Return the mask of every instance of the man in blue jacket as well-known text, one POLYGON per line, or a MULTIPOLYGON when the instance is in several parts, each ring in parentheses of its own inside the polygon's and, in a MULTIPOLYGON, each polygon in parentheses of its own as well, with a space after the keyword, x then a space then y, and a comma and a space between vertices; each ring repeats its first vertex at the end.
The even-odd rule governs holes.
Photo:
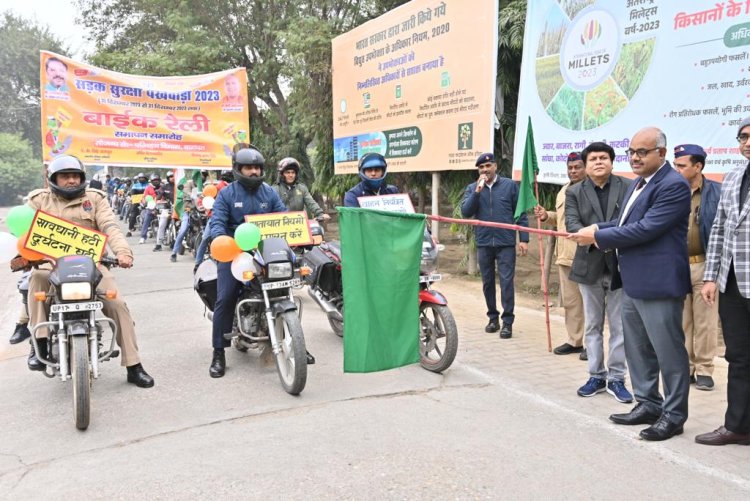
MULTIPOLYGON (((491 333, 500 331, 500 338, 507 339, 512 337, 512 325, 514 321, 514 281, 516 254, 516 230, 477 226, 475 232, 478 257, 489 321, 484 331, 491 333), (495 276, 496 272, 495 263, 500 276, 501 300, 503 312, 500 316, 496 304, 495 276), (502 318, 502 330, 499 325, 498 317, 502 318)), ((476 165, 479 171, 478 181, 467 186, 461 208, 462 215, 467 218, 474 217, 483 221, 514 224, 514 216, 519 194, 518 185, 511 180, 497 176, 497 167, 493 153, 483 153, 477 158, 476 165)), ((522 256, 527 255, 529 235, 521 231, 519 249, 522 256)), ((528 217, 524 212, 517 223, 522 226, 528 226, 528 217)))
POLYGON ((387 164, 383 155, 376 153, 369 153, 361 156, 358 166, 359 176, 362 181, 345 193, 344 204, 345 207, 360 207, 358 198, 364 196, 372 196, 396 194, 399 192, 396 186, 386 184, 385 179, 387 172, 387 164))
MULTIPOLYGON (((223 235, 233 236, 237 227, 244 222, 245 215, 270 213, 287 211, 279 196, 273 188, 263 182, 264 158, 257 149, 251 147, 239 150, 235 155, 233 166, 234 182, 220 191, 213 206, 210 227, 211 238, 215 239, 223 235)), ((226 367, 225 350, 231 343, 222 336, 232 331, 233 315, 241 288, 241 283, 235 279, 231 272, 231 261, 217 264, 217 296, 214 309, 212 334, 213 356, 209 371, 210 377, 217 378, 224 376, 226 367)))

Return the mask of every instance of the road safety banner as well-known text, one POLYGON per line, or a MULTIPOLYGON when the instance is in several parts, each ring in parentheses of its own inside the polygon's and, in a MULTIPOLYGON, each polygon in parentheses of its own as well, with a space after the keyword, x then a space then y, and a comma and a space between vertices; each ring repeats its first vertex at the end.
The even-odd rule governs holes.
POLYGON ((70 255, 86 255, 96 261, 100 260, 104 252, 107 240, 106 234, 86 228, 69 221, 38 210, 32 222, 24 247, 55 259, 70 255))
POLYGON ((49 162, 58 155, 67 154, 75 155, 85 163, 119 166, 174 166, 209 168, 227 168, 231 166, 232 147, 237 143, 249 143, 247 76, 244 67, 211 74, 174 77, 155 77, 117 73, 92 66, 46 51, 42 51, 40 69, 41 95, 41 124, 44 162, 49 162))
POLYGON ((358 202, 361 208, 373 209, 391 212, 408 213, 415 213, 409 194, 403 194, 397 194, 373 196, 368 196, 358 197, 358 202))
POLYGON ((714 179, 747 162, 740 154, 735 137, 740 120, 750 115, 750 6, 749 0, 618 0, 528 1, 514 153, 514 178, 519 179, 528 116, 532 117, 540 170, 539 181, 561 184, 567 183, 566 158, 571 151, 580 151, 593 141, 604 141, 615 149, 614 173, 632 175, 627 154, 633 134, 645 126, 657 126, 665 132, 667 139, 667 160, 673 160, 673 146, 689 143, 701 145, 707 151, 707 161, 703 172, 714 179))
POLYGON ((376 152, 386 156, 390 172, 428 171, 474 169, 475 158, 482 152, 491 151, 493 143, 497 52, 497 0, 413 0, 332 40, 334 156, 335 174, 356 173, 358 159, 366 153, 376 152))
POLYGON ((312 238, 306 213, 302 211, 296 212, 274 213, 265 214, 245 215, 245 221, 255 224, 260 230, 262 238, 277 237, 285 239, 290 246, 310 245, 314 244, 312 238))

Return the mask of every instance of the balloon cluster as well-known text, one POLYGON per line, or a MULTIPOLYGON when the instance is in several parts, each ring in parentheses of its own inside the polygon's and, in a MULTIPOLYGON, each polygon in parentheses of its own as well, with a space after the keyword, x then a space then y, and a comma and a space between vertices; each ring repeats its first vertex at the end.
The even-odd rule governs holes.
POLYGON ((152 210, 156 207, 156 202, 153 197, 152 195, 147 195, 145 198, 146 205, 147 209, 152 210))
POLYGON ((6 223, 11 233, 0 232, 0 264, 10 262, 18 254, 31 261, 41 260, 46 256, 24 248, 23 246, 35 215, 35 210, 26 205, 13 207, 8 213, 6 223))
POLYGON ((202 203, 204 208, 207 210, 211 210, 214 205, 216 197, 218 193, 218 188, 214 185, 206 185, 203 189, 202 193, 203 195, 202 203))
POLYGON ((253 223, 242 223, 235 231, 234 237, 223 235, 218 237, 212 241, 210 248, 210 253, 213 258, 220 262, 232 262, 231 271, 234 277, 240 281, 247 281, 249 277, 248 273, 255 273, 255 268, 252 255, 247 252, 257 247, 261 239, 261 233, 259 228, 253 223))

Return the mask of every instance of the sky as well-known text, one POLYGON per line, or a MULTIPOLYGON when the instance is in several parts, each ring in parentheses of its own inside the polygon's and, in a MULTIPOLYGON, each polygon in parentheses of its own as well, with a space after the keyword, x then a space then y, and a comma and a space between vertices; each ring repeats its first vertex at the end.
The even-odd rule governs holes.
POLYGON ((0 11, 10 10, 22 17, 36 21, 40 24, 48 27, 53 34, 63 41, 66 46, 70 48, 69 56, 81 59, 90 48, 80 32, 82 28, 75 25, 75 18, 78 13, 74 0, 1 0, 0 11))

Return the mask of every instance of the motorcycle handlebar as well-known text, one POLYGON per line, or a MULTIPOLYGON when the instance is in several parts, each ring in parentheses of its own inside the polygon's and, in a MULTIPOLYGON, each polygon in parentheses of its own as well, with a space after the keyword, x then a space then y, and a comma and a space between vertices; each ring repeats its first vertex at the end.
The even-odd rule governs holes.
POLYGON ((102 257, 99 263, 108 268, 108 269, 112 267, 117 267, 119 266, 119 262, 117 258, 109 257, 105 257, 102 257))

